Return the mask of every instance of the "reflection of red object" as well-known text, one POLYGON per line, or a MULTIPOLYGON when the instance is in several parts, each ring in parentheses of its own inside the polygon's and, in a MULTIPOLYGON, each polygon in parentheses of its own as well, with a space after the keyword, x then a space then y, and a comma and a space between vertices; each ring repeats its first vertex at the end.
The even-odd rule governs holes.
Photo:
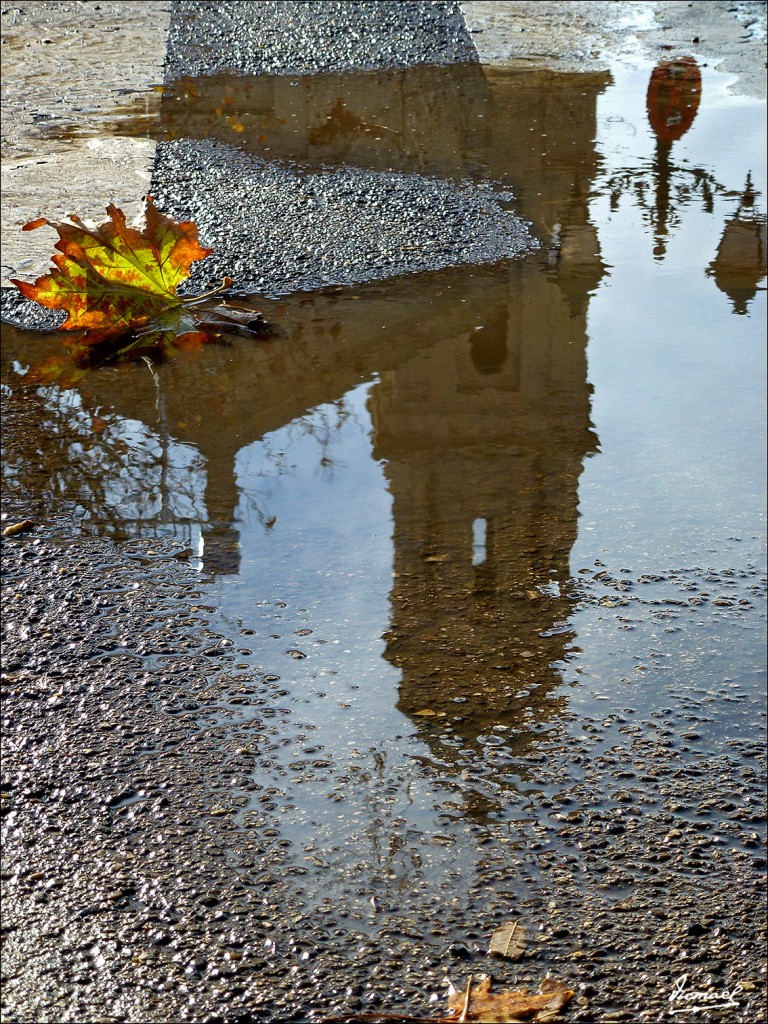
POLYGON ((701 73, 693 57, 682 57, 658 64, 652 72, 647 95, 647 108, 650 124, 659 142, 669 144, 681 138, 693 123, 699 106, 701 95, 701 73))

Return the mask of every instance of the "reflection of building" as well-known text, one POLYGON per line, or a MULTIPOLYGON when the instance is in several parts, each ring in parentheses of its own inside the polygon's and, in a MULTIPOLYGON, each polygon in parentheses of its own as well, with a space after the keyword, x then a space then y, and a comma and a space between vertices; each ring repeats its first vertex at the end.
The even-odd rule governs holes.
POLYGON ((536 267, 518 265, 501 277, 475 330, 449 332, 428 349, 386 373, 371 395, 376 457, 382 459, 393 498, 394 585, 386 657, 403 671, 399 707, 432 723, 434 716, 463 719, 455 728, 470 743, 491 724, 521 722, 521 708, 531 708, 533 720, 550 717, 556 706, 543 698, 560 681, 550 665, 564 658, 567 635, 552 629, 568 616, 568 600, 558 589, 569 577, 569 555, 577 530, 577 485, 584 457, 596 443, 590 428, 584 321, 571 315, 568 301, 536 267))
POLYGON ((760 283, 768 272, 768 247, 766 241, 767 215, 759 213, 755 206, 755 195, 749 175, 740 204, 733 216, 728 219, 715 257, 706 270, 707 275, 713 277, 717 287, 729 297, 737 314, 745 314, 749 303, 756 294, 760 283))
MULTIPOLYGON (((310 76, 248 76, 226 74, 169 83, 163 92, 158 138, 215 138, 271 160, 289 160, 311 168, 348 164, 374 171, 412 172, 453 179, 484 179, 512 187, 520 210, 543 240, 553 237, 557 248, 569 261, 570 273, 560 286, 582 305, 602 274, 595 231, 588 222, 587 205, 599 162, 593 146, 596 133, 596 99, 611 79, 607 73, 567 74, 541 69, 501 71, 470 63, 444 66, 416 66, 355 73, 329 73, 310 76)), ((312 216, 312 195, 304 195, 308 214, 312 216)), ((136 130, 147 133, 146 120, 140 120, 136 130)))
POLYGON ((478 63, 441 66, 423 65, 358 72, 309 75, 247 76, 223 73, 194 80, 184 78, 166 85, 162 96, 159 138, 215 138, 271 160, 285 159, 313 167, 347 164, 368 169, 408 171, 451 177, 470 171, 474 152, 483 154, 483 138, 487 132, 482 117, 488 102, 488 83, 478 63))
MULTIPOLYGON (((568 601, 557 589, 568 577, 568 562, 577 527, 577 487, 583 459, 593 449, 586 370, 587 305, 604 272, 587 204, 598 161, 594 148, 596 97, 608 82, 605 75, 568 75, 545 71, 487 75, 474 65, 455 68, 415 68, 377 75, 246 82, 233 92, 224 120, 203 116, 193 102, 190 116, 200 132, 236 131, 253 147, 270 130, 271 153, 464 177, 470 175, 513 185, 519 208, 550 246, 536 259, 488 268, 459 268, 359 289, 357 302, 345 294, 290 299, 280 308, 264 307, 285 340, 272 342, 241 341, 229 348, 209 348, 201 357, 181 355, 156 372, 163 394, 163 423, 174 438, 203 455, 206 471, 204 538, 209 549, 216 544, 218 571, 236 572, 238 488, 234 470, 237 451, 320 404, 335 401, 363 380, 380 380, 370 389, 376 456, 384 460, 393 499, 394 582, 386 655, 403 673, 399 706, 430 732, 428 711, 455 724, 464 741, 474 742, 491 723, 515 724, 519 737, 554 717, 563 703, 544 699, 560 679, 551 665, 566 656, 568 601)), ((150 373, 132 376, 133 393, 111 373, 90 380, 96 403, 154 424, 158 402, 150 373)), ((165 102, 168 131, 188 131, 188 122, 173 120, 174 104, 165 102)), ((196 89, 224 87, 220 81, 195 85, 196 89)))
POLYGON ((480 319, 471 331, 449 331, 422 354, 387 373, 372 394, 376 455, 384 460, 393 497, 395 577, 386 657, 403 671, 399 706, 432 735, 450 728, 470 744, 495 723, 504 723, 524 746, 540 723, 551 719, 562 702, 546 698, 560 680, 552 664, 566 657, 567 632, 556 625, 568 618, 568 601, 558 588, 569 577, 569 555, 577 530, 577 486, 584 456, 594 449, 586 368, 586 315, 589 297, 604 273, 593 228, 588 221, 588 194, 599 163, 594 149, 596 98, 606 83, 606 76, 579 76, 577 90, 570 75, 532 72, 490 77, 484 145, 480 155, 490 176, 517 178, 522 207, 540 235, 552 238, 547 271, 521 264, 511 267, 485 301, 480 319))
POLYGON ((490 107, 485 115, 492 127, 486 142, 489 175, 496 179, 508 178, 513 184, 521 213, 532 221, 534 231, 550 248, 550 262, 558 289, 567 302, 571 315, 584 322, 589 299, 605 273, 595 227, 589 222, 589 201, 602 162, 595 149, 597 126, 597 98, 611 81, 607 73, 571 75, 547 70, 518 72, 514 75, 489 69, 490 107))

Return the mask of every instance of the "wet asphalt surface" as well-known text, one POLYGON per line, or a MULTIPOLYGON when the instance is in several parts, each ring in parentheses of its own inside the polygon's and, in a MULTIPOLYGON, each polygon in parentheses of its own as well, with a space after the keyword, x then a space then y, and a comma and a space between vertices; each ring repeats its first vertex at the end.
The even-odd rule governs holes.
MULTIPOLYGON (((644 717, 632 705, 586 720, 565 765, 525 753, 520 766, 538 779, 538 797, 521 801, 517 840, 491 821, 467 820, 462 838, 474 861, 474 875, 459 888, 426 872, 404 897, 375 875, 341 882, 342 902, 316 900, 323 884, 322 858, 313 866, 281 836, 281 791, 257 789, 253 767, 268 753, 282 694, 273 681, 234 673, 232 642, 206 599, 205 583, 171 542, 111 542, 85 536, 65 508, 39 507, 34 495, 8 487, 3 492, 4 523, 34 517, 36 529, 3 540, 3 1004, 5 1021, 289 1022, 355 1012, 439 1015, 448 975, 459 985, 490 970, 503 987, 534 986, 549 972, 577 991, 564 1019, 578 1021, 726 1020, 754 1024, 764 1018, 764 748, 754 721, 731 735, 706 730, 712 695, 693 690, 668 708, 644 717), (492 929, 513 915, 525 920, 533 934, 520 963, 491 960, 486 951, 492 929), (683 975, 714 1009, 675 1014, 669 998, 683 975), (721 1008, 738 985, 737 1006, 721 1008)), ((527 229, 503 208, 504 199, 490 189, 351 169, 311 170, 272 164, 215 142, 174 141, 160 144, 152 193, 167 212, 194 217, 221 262, 204 265, 212 283, 236 266, 239 286, 276 293, 516 254, 531 245, 527 229), (384 203, 392 232, 371 239, 371 211, 384 203), (440 245, 404 261, 404 245, 440 245), (483 231, 465 233, 467 214, 483 218, 483 231)), ((442 63, 473 58, 471 44, 455 4, 325 3, 326 20, 309 22, 304 3, 226 4, 174 4, 166 79, 230 68, 285 73, 425 61, 442 63)), ((4 399, 4 459, 45 459, 45 439, 35 431, 35 405, 16 395, 4 399)), ((738 617, 764 601, 764 580, 744 573, 708 579, 709 590, 723 597, 719 615, 738 617)), ((584 604, 617 599, 636 581, 605 577, 583 580, 576 598, 584 604)), ((345 782, 344 766, 308 748, 305 769, 327 776, 329 790, 345 782)), ((4 294, 5 315, 29 326, 45 325, 27 306, 4 294)), ((683 598, 690 582, 681 570, 660 582, 683 598)), ((725 680, 716 701, 746 702, 738 686, 725 680)), ((443 840, 421 836, 427 850, 443 840)))
MULTIPOLYGON (((446 975, 458 985, 489 970, 506 987, 535 986, 547 972, 566 981, 577 994, 565 1018, 573 1021, 760 1020, 763 875, 763 746, 748 728, 730 735, 707 735, 712 695, 694 691, 646 718, 630 706, 581 721, 583 740, 570 747, 566 764, 551 763, 534 751, 516 759, 516 770, 537 780, 537 797, 520 797, 515 842, 504 825, 467 819, 459 842, 475 861, 470 879, 425 873, 402 897, 379 872, 335 882, 335 901, 321 898, 329 851, 284 840, 281 823, 290 810, 279 786, 260 788, 253 771, 274 747, 273 723, 287 708, 278 683, 233 672, 232 642, 206 601, 205 584, 169 542, 85 540, 67 516, 48 516, 34 532, 4 540, 3 972, 7 1021, 301 1021, 358 1011, 435 1015, 443 1005, 446 975), (513 965, 487 956, 489 934, 511 916, 524 920, 532 932, 523 960, 513 965), (723 993, 738 989, 739 1009, 671 1017, 669 999, 684 974, 695 991, 723 1004, 723 993)), ((329 790, 348 780, 347 767, 307 744, 302 769, 326 777, 329 790)), ((739 614, 738 600, 759 602, 760 580, 722 578, 707 585, 727 589, 732 614, 739 614)), ((615 590, 604 578, 583 584, 580 600, 597 603, 615 590)), ((451 836, 412 838, 427 865, 451 836)), ((724 681, 717 701, 746 701, 738 685, 724 681)), ((30 505, 13 494, 5 505, 12 518, 27 514, 30 505)), ((11 404, 11 429, 22 432, 27 411, 11 404)), ((683 575, 664 582, 684 589, 683 575)))

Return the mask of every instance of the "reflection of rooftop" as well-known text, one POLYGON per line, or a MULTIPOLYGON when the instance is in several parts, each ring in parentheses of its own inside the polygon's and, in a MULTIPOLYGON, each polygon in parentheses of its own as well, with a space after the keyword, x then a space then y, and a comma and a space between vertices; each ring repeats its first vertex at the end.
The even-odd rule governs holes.
POLYGON ((755 208, 755 197, 749 176, 739 207, 733 216, 728 220, 715 257, 705 272, 714 278, 716 286, 732 300, 734 313, 745 314, 749 303, 756 295, 760 282, 764 280, 768 271, 768 248, 766 242, 767 217, 755 208))
MULTIPOLYGON (((213 75, 167 83, 154 119, 146 117, 144 98, 122 112, 118 131, 155 136, 159 141, 197 140, 171 147, 173 167, 183 175, 185 162, 200 163, 203 139, 228 144, 205 152, 217 174, 247 173, 248 187, 227 196, 229 229, 247 246, 247 231, 280 230, 280 224, 254 225, 254 202, 263 188, 273 188, 273 179, 259 177, 259 160, 277 161, 290 178, 281 185, 291 193, 291 206, 279 206, 281 216, 290 216, 305 226, 304 238, 316 240, 318 228, 337 200, 326 192, 326 178, 336 167, 353 167, 361 171, 352 187, 368 196, 347 224, 370 239, 369 260, 412 270, 428 269, 443 259, 433 234, 440 226, 418 214, 373 227, 377 210, 387 210, 387 172, 439 179, 438 191, 456 189, 456 183, 490 182, 490 194, 506 202, 505 188, 513 191, 515 209, 532 222, 534 233, 547 241, 557 225, 563 252, 577 258, 593 289, 602 275, 594 235, 584 234, 590 186, 599 162, 594 147, 596 132, 596 99, 610 81, 608 74, 572 74, 530 68, 500 71, 472 63, 436 67, 424 65, 365 72, 288 76, 213 75), (378 237, 402 237, 407 248, 396 259, 377 249, 378 237), (234 153, 240 163, 226 169, 234 153)), ((316 243, 317 258, 307 262, 305 276, 273 267, 293 280, 316 282, 319 273, 344 283, 359 267, 335 251, 332 229, 316 243)), ((260 280, 263 269, 245 263, 242 279, 260 280)), ((467 231, 468 239, 486 239, 478 216, 477 231, 467 231)), ((218 245, 229 246, 222 228, 218 245)), ((263 209, 263 220, 270 221, 269 208, 263 209)), ((415 204, 430 200, 415 196, 415 204)))
POLYGON ((565 74, 536 68, 503 72, 469 63, 443 66, 423 65, 367 71, 296 76, 249 76, 221 73, 196 79, 182 78, 165 86, 156 126, 148 124, 142 101, 137 107, 136 133, 155 133, 159 139, 215 138, 271 160, 290 160, 315 169, 345 164, 367 169, 417 173, 457 179, 468 176, 527 186, 552 200, 552 183, 570 174, 588 153, 595 136, 595 98, 611 80, 607 74, 565 74), (535 166, 539 177, 528 174, 535 166))

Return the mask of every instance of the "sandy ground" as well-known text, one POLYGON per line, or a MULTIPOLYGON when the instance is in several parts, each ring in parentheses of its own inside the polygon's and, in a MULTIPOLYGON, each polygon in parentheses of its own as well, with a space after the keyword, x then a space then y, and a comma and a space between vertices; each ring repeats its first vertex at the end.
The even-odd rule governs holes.
POLYGON ((170 4, 156 0, 129 2, 65 3, 27 2, 2 5, 2 259, 3 286, 14 276, 32 280, 46 269, 50 252, 50 233, 21 234, 21 226, 42 214, 54 220, 74 210, 84 217, 103 218, 105 203, 113 201, 133 218, 149 185, 155 146, 151 140, 109 136, 81 130, 114 113, 131 90, 147 90, 161 82, 170 4), (97 54, 98 74, 92 73, 97 54))

